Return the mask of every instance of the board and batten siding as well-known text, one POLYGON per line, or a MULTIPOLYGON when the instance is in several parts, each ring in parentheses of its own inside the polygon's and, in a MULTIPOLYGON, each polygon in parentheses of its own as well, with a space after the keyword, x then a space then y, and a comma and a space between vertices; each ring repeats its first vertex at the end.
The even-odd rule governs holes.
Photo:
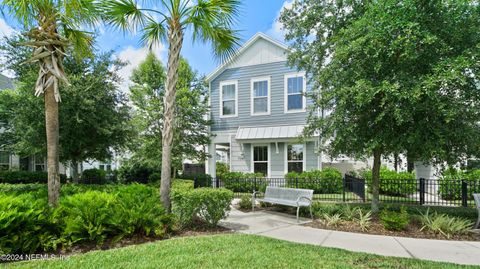
MULTIPOLYGON (((210 130, 215 131, 233 130, 239 127, 254 126, 300 125, 306 123, 307 112, 289 113, 285 113, 285 75, 297 72, 297 71, 287 66, 285 61, 280 62, 270 63, 248 66, 226 69, 212 81, 210 85, 211 117, 213 124, 210 130), (270 115, 251 115, 251 78, 270 76, 271 84, 270 115), (222 81, 231 81, 233 80, 238 81, 238 109, 238 115, 234 117, 220 118, 220 91, 219 86, 222 81)), ((307 91, 311 89, 307 83, 307 91)))

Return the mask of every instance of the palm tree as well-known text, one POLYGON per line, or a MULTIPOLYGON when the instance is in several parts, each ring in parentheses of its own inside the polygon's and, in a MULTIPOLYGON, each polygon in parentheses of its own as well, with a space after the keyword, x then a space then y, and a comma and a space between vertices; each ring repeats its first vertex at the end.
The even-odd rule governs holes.
POLYGON ((142 42, 150 47, 162 41, 167 41, 169 46, 168 55, 167 72, 162 139, 162 158, 161 185, 160 190, 161 200, 166 209, 170 212, 171 162, 171 149, 174 132, 176 82, 177 84, 180 53, 182 48, 184 36, 187 31, 191 33, 194 42, 211 43, 214 55, 222 60, 229 58, 238 45, 239 39, 238 31, 231 29, 239 12, 240 0, 159 0, 159 8, 153 9, 141 8, 135 0, 118 0, 105 2, 104 7, 105 20, 111 25, 124 31, 140 29, 142 42))
POLYGON ((18 44, 33 47, 33 55, 28 62, 39 62, 39 72, 35 87, 35 96, 44 95, 47 147, 48 195, 48 203, 53 206, 58 204, 60 189, 59 162, 59 120, 58 111, 61 100, 59 89, 59 83, 69 83, 62 67, 62 62, 68 48, 73 47, 73 51, 79 56, 90 52, 93 42, 93 37, 90 33, 80 30, 83 25, 94 24, 97 12, 94 0, 2 0, 2 9, 18 21, 25 30, 26 41, 18 44))

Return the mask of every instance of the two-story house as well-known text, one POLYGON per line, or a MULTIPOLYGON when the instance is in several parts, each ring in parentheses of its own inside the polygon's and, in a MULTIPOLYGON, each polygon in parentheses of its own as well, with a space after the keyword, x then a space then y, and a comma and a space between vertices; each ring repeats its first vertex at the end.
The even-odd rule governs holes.
MULTIPOLYGON (((371 166, 372 160, 359 161, 348 158, 333 159, 321 153, 318 149, 318 143, 323 143, 319 136, 300 142, 299 138, 305 126, 308 113, 309 102, 304 94, 311 89, 305 73, 287 66, 287 53, 290 48, 262 33, 257 33, 239 49, 231 59, 214 70, 206 79, 209 84, 210 116, 213 122, 211 132, 214 136, 208 150, 211 156, 226 152, 226 159, 231 171, 262 173, 267 178, 283 178, 286 173, 293 171, 297 172, 320 169, 324 166, 332 166, 337 168, 343 173, 371 166)), ((415 163, 416 177, 435 178, 435 170, 430 166, 426 166, 421 163, 415 163)), ((217 157, 211 157, 206 164, 206 172, 215 178, 217 157)), ((393 169, 393 163, 387 158, 381 162, 393 169)))
MULTIPOLYGON (((287 46, 262 33, 258 33, 241 47, 232 59, 219 67, 208 76, 210 105, 211 109, 210 116, 213 121, 211 131, 214 136, 209 147, 210 154, 220 150, 228 152, 228 162, 231 171, 252 172, 259 172, 270 178, 284 177, 285 173, 292 171, 298 172, 322 168, 322 158, 317 150, 319 141, 317 136, 301 143, 299 138, 306 123, 308 101, 304 94, 311 89, 304 72, 300 72, 287 66, 287 46)), ((208 174, 215 176, 215 158, 210 158, 206 169, 208 174)))

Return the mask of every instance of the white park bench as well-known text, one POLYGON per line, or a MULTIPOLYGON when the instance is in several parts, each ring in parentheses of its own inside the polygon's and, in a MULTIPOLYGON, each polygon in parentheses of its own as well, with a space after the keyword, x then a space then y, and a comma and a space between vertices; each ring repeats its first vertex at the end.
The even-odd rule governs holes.
POLYGON ((474 228, 476 228, 474 229, 480 228, 480 193, 475 193, 477 194, 473 194, 474 199, 475 203, 478 213, 478 218, 474 228))
POLYGON ((297 209, 296 213, 297 221, 299 220, 299 211, 300 207, 310 207, 310 214, 313 220, 312 210, 311 207, 313 194, 313 190, 309 189, 301 189, 289 188, 275 187, 267 186, 265 193, 264 198, 257 198, 256 195, 259 191, 254 191, 252 197, 252 210, 256 209, 255 208, 256 201, 274 204, 278 204, 283 205, 296 207, 297 209))

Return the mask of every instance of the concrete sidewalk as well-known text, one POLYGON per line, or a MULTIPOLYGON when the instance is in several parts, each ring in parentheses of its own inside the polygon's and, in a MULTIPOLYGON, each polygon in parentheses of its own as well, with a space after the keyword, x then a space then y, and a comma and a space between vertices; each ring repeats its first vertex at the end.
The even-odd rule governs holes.
POLYGON ((303 219, 298 224, 294 216, 276 212, 264 211, 259 211, 246 213, 233 209, 226 220, 221 222, 221 226, 243 233, 260 235, 288 241, 317 245, 327 247, 333 247, 352 251, 376 254, 387 256, 404 257, 461 264, 480 265, 480 242, 453 241, 422 239, 353 233, 327 230, 313 228, 300 225, 311 220, 303 219))

